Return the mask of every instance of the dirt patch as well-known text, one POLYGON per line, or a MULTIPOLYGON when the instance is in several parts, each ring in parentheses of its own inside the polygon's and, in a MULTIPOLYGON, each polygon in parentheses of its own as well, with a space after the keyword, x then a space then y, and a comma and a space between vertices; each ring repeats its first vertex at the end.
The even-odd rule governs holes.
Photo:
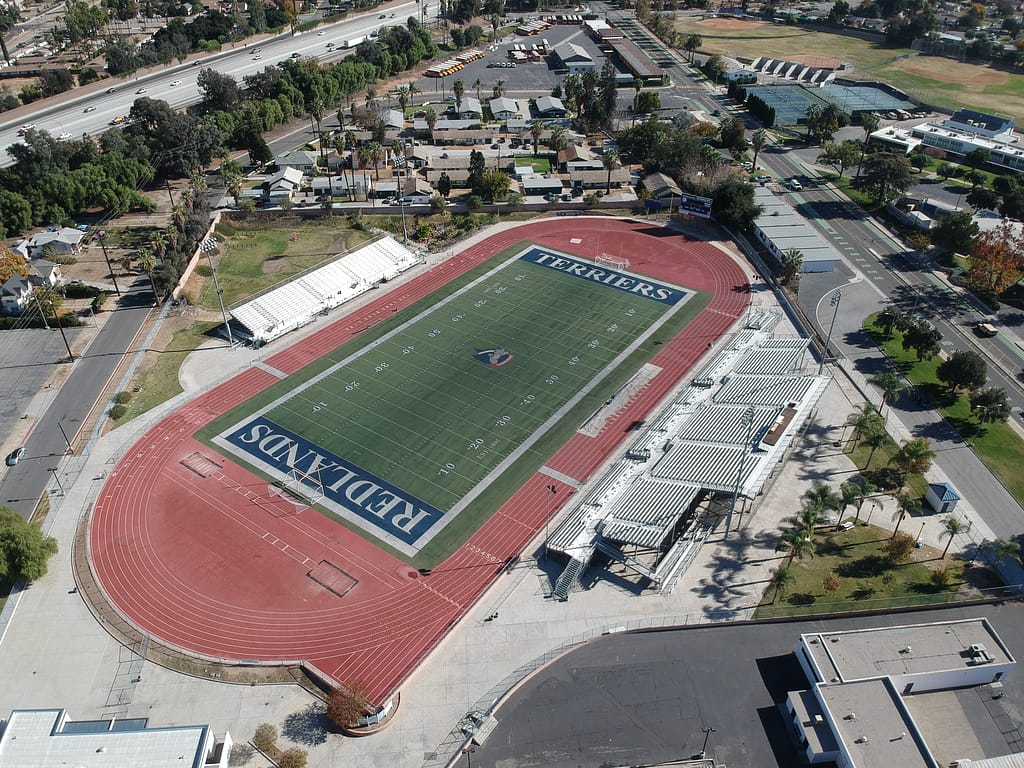
POLYGON ((809 66, 817 67, 823 69, 837 69, 842 66, 843 60, 838 58, 815 55, 791 55, 786 57, 787 61, 794 61, 809 66))
POLYGON ((263 262, 261 270, 264 274, 273 274, 278 272, 285 268, 288 264, 288 259, 283 255, 279 255, 270 258, 263 262))
POLYGON ((897 64, 897 68, 908 73, 942 82, 970 85, 999 85, 1008 81, 1008 73, 976 65, 958 62, 943 58, 921 57, 915 57, 897 64))
POLYGON ((712 29, 721 30, 744 31, 761 28, 767 25, 765 22, 759 22, 740 19, 724 18, 716 18, 704 18, 699 24, 712 29))

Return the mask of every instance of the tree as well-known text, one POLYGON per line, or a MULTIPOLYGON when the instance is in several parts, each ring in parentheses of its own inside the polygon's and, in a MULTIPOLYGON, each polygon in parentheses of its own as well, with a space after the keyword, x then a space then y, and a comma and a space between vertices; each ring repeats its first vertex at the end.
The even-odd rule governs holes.
POLYGON ((758 158, 760 153, 768 143, 768 134, 766 130, 762 128, 755 131, 751 137, 751 147, 754 153, 753 158, 753 168, 757 169, 758 158))
POLYGON ((862 437, 862 441, 871 448, 867 462, 869 466, 877 449, 887 444, 889 437, 883 421, 879 418, 878 423, 872 426, 870 430, 864 433, 862 437))
POLYGON ((196 82, 203 94, 202 107, 204 111, 212 111, 216 110, 231 111, 239 106, 241 99, 241 92, 237 83, 233 77, 221 73, 211 68, 206 68, 199 72, 196 82))
POLYGON ((544 130, 543 125, 538 121, 533 121, 530 127, 530 133, 533 145, 533 153, 535 157, 538 154, 539 142, 544 130))
POLYGON ((818 157, 818 161, 837 170, 841 179, 844 175, 845 170, 854 165, 859 160, 861 153, 861 146, 859 142, 847 139, 839 144, 831 143, 826 144, 818 157))
POLYGON ((722 121, 719 126, 719 137, 722 147, 729 150, 734 153, 741 153, 745 151, 747 147, 744 124, 737 118, 731 117, 722 121))
POLYGON ((868 498, 878 491, 877 486, 873 483, 865 478, 861 478, 858 483, 850 483, 858 488, 858 495, 856 501, 856 510, 855 521, 859 521, 859 517, 864 503, 868 498))
POLYGON ((266 12, 262 0, 255 0, 249 4, 249 23, 254 33, 259 34, 267 30, 267 25, 266 12))
POLYGON ((690 34, 686 39, 683 48, 689 55, 689 61, 693 65, 695 52, 701 48, 703 40, 701 35, 697 34, 690 34))
POLYGON ((795 579, 795 575, 790 566, 780 566, 773 571, 769 584, 773 588, 774 592, 772 604, 775 604, 779 598, 784 596, 792 585, 795 579))
POLYGON ((276 745, 278 734, 277 730, 271 723, 260 723, 256 729, 252 741, 253 745, 260 750, 265 752, 273 749, 276 745))
POLYGON ((813 554, 815 545, 805 529, 794 527, 783 532, 781 538, 789 554, 789 559, 786 566, 791 565, 794 559, 802 559, 805 554, 813 554))
POLYGON ((634 115, 638 114, 643 115, 657 112, 662 109, 662 104, 659 93, 655 91, 644 91, 637 97, 634 107, 634 115))
POLYGON ((4 2, 0 6, 0 50, 5 61, 10 65, 11 59, 6 42, 6 35, 20 19, 20 13, 16 4, 4 2))
POLYGON ((803 254, 799 249, 791 248, 784 252, 782 259, 782 283, 788 285, 794 282, 799 276, 802 271, 803 263, 803 254))
POLYGON ((437 190, 443 198, 447 199, 450 193, 452 185, 450 177, 448 176, 446 172, 442 172, 437 180, 437 190))
POLYGON ((17 274, 26 277, 30 274, 24 258, 10 250, 5 244, 0 243, 0 284, 5 283, 12 275, 17 274))
POLYGON ((940 220, 931 231, 931 239, 933 243, 942 247, 951 252, 960 253, 969 253, 973 248, 976 239, 980 231, 978 224, 974 220, 973 214, 968 211, 956 211, 940 220))
POLYGON ((842 502, 840 495, 828 484, 820 480, 814 480, 811 487, 805 491, 802 497, 806 504, 810 507, 820 512, 827 509, 838 510, 842 502))
POLYGON ((862 165, 861 186, 879 202, 885 202, 904 192, 914 183, 915 175, 909 161, 904 155, 882 150, 870 153, 866 156, 862 165))
POLYGON ((65 69, 57 69, 55 70, 47 70, 43 72, 38 81, 38 85, 41 95, 45 98, 51 97, 70 90, 74 85, 74 80, 71 72, 65 69))
POLYGON ((563 126, 555 126, 549 135, 548 144, 552 151, 556 153, 567 147, 569 142, 569 134, 563 126))
POLYGON ((942 529, 940 533, 940 538, 944 536, 948 537, 940 559, 944 559, 953 540, 954 536, 958 535, 967 531, 968 527, 962 519, 952 514, 941 519, 942 529))
MULTIPOLYGON (((763 208, 755 203, 753 186, 741 179, 734 177, 729 177, 710 193, 712 201, 712 216, 720 225, 741 231, 748 231, 763 208)), ((648 121, 645 125, 650 123, 655 121, 648 121)))
POLYGON ((48 567, 48 560, 59 551, 56 539, 43 534, 40 527, 25 520, 12 509, 5 506, 0 506, 0 579, 12 580, 21 577, 28 581, 36 581, 46 575, 48 567))
POLYGON ((481 192, 485 198, 496 203, 505 197, 508 192, 510 184, 510 177, 504 172, 491 170, 484 173, 481 185, 481 192))
POLYGON ((140 247, 137 251, 136 261, 139 267, 149 278, 154 295, 154 299, 159 303, 160 297, 154 278, 154 274, 157 264, 155 256, 151 248, 147 247, 140 247))
POLYGON ((973 351, 956 350, 936 367, 936 376, 941 381, 954 393, 959 389, 972 390, 979 388, 985 383, 987 376, 987 364, 981 355, 973 351))
POLYGON ((825 574, 822 580, 822 588, 827 592, 833 593, 837 592, 841 589, 842 583, 840 578, 836 572, 833 570, 825 574))
POLYGON ((1012 412, 1012 407, 1008 400, 1007 392, 999 387, 991 386, 978 388, 970 393, 969 400, 972 412, 978 414, 979 423, 1007 422, 1012 412))
POLYGON ((1024 239, 1009 222, 1004 222, 994 229, 983 233, 978 237, 972 250, 968 276, 968 281, 972 288, 983 294, 996 297, 1021 278, 1024 267, 1024 239))
POLYGON ((884 423, 878 413, 870 402, 865 402, 861 408, 848 416, 846 422, 846 426, 852 426, 854 429, 851 439, 855 442, 864 434, 868 432, 876 423, 881 423, 884 429, 884 423))
POLYGON ((904 331, 902 342, 903 349, 913 349, 917 356, 918 360, 925 360, 930 359, 939 352, 942 337, 940 332, 928 322, 914 322, 904 331))
POLYGON ((846 508, 857 503, 863 497, 863 490, 859 484, 852 482, 848 482, 840 484, 840 504, 838 510, 838 514, 837 525, 842 522, 846 508))
POLYGON ((475 195, 480 195, 481 193, 486 167, 485 160, 481 152, 475 149, 470 152, 467 181, 467 184, 475 195))
POLYGON ((353 728, 358 724, 358 720, 370 712, 370 705, 363 685, 359 682, 354 682, 343 688, 336 688, 328 695, 326 714, 329 721, 342 728, 353 728))
POLYGON ((822 522, 822 518, 821 509, 813 504, 805 501, 797 514, 787 518, 787 522, 794 526, 797 530, 802 531, 808 538, 812 538, 818 525, 822 522))
POLYGON ((1000 538, 993 540, 987 541, 982 545, 981 550, 982 554, 989 563, 993 566, 998 566, 1004 559, 1009 559, 1021 564, 1021 545, 1016 542, 1007 541, 1000 538))
POLYGON ((424 119, 432 135, 438 118, 438 116, 433 107, 428 105, 424 111, 424 119))
POLYGON ((883 548, 891 563, 896 564, 903 562, 908 558, 913 551, 916 545, 915 539, 911 536, 904 533, 895 533, 885 545, 883 548))
POLYGON ((911 473, 923 474, 929 470, 936 455, 926 438, 916 438, 904 441, 890 461, 900 471, 902 480, 901 489, 905 484, 911 473))
POLYGON ((456 79, 453 84, 452 89, 455 98, 455 102, 457 111, 461 111, 462 100, 465 92, 465 83, 460 79, 456 79))
POLYGON ((879 409, 879 414, 883 411, 886 403, 896 396, 906 387, 903 379, 899 374, 890 371, 886 371, 872 376, 867 381, 880 389, 882 393, 882 400, 879 409))
POLYGON ((616 169, 620 166, 620 157, 618 151, 612 149, 605 151, 602 155, 602 164, 607 171, 606 190, 606 194, 610 194, 610 183, 612 171, 616 169))

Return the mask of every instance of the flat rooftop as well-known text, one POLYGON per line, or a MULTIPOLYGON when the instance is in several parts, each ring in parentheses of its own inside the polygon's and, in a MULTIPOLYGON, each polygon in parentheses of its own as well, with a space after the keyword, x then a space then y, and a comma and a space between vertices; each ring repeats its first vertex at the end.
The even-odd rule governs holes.
POLYGON ((836 735, 846 748, 856 766, 891 766, 901 768, 938 768, 897 692, 887 678, 840 684, 818 684, 820 695, 831 714, 836 735))
POLYGON ((981 645, 995 665, 1015 662, 985 618, 957 621, 917 625, 808 634, 802 635, 803 644, 812 656, 825 681, 847 682, 893 675, 919 674, 973 668, 978 663, 969 650, 972 645, 981 645))

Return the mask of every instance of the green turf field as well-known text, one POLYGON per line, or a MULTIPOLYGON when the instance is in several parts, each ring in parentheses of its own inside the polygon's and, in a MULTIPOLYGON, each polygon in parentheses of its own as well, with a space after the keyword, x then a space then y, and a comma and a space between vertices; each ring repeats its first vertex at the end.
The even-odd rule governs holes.
MULTIPOLYGON (((631 354, 633 346, 679 312, 693 294, 670 287, 659 297, 634 287, 646 279, 609 275, 602 283, 593 271, 587 277, 518 258, 504 261, 438 303, 425 309, 302 384, 297 384, 239 422, 237 413, 217 442, 283 480, 292 466, 310 474, 290 478, 323 495, 321 505, 376 535, 407 554, 414 554, 522 453, 554 427, 585 395, 631 354), (626 279, 618 288, 606 283, 626 279)), ((527 250, 527 259, 541 254, 548 264, 569 263, 580 273, 594 265, 534 247, 527 250)))

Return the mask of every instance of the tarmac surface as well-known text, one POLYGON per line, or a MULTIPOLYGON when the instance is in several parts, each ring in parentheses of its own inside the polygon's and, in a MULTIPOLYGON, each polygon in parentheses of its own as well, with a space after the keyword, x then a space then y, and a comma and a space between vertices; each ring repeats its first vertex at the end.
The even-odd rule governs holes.
MULTIPOLYGON (((62 706, 76 719, 111 715, 149 717, 152 726, 208 722, 219 735, 228 729, 237 743, 249 739, 260 722, 274 723, 282 734, 281 745, 306 748, 312 768, 345 763, 367 768, 439 766, 460 755, 458 725, 467 713, 493 701, 568 646, 596 637, 611 628, 653 628, 749 618, 782 556, 775 548, 784 519, 797 511, 797 500, 815 478, 837 485, 856 471, 837 444, 845 433, 842 422, 863 400, 848 378, 838 378, 829 386, 806 431, 749 514, 741 516, 739 532, 726 541, 714 534, 670 595, 639 593, 634 584, 615 575, 596 573, 566 603, 547 600, 558 566, 530 556, 540 550, 540 537, 519 563, 490 590, 404 684, 400 708, 390 726, 372 737, 351 740, 327 734, 316 700, 295 686, 233 686, 206 679, 190 678, 140 660, 103 631, 74 589, 70 555, 76 528, 117 457, 151 425, 200 391, 259 361, 266 351, 220 347, 191 356, 179 376, 188 391, 161 407, 93 442, 87 456, 66 458, 61 468, 78 476, 52 510, 44 528, 60 542, 61 554, 52 561, 49 575, 9 600, 0 618, 0 714, 15 708, 62 706)), ((957 511, 973 522, 970 531, 953 539, 952 552, 992 536, 965 500, 957 511)), ((932 546, 944 547, 939 520, 933 515, 904 527, 932 546)), ((877 526, 892 527, 895 502, 887 496, 863 511, 877 526)), ((677 742, 655 742, 662 754, 692 746, 692 734, 681 729, 677 742)), ((721 734, 714 734, 716 749, 742 749, 737 737, 726 732, 724 714, 721 734)), ((754 296, 763 309, 772 302, 765 288, 754 296)), ((746 715, 763 706, 764 694, 758 693, 746 715)), ((334 315, 297 333, 309 333, 338 317, 334 315)), ((889 431, 905 437, 903 427, 891 417, 889 431)), ((927 475, 932 482, 946 479, 937 469, 927 475)), ((258 755, 238 764, 261 765, 258 755)), ((430 256, 432 263, 450 254, 430 256)))

